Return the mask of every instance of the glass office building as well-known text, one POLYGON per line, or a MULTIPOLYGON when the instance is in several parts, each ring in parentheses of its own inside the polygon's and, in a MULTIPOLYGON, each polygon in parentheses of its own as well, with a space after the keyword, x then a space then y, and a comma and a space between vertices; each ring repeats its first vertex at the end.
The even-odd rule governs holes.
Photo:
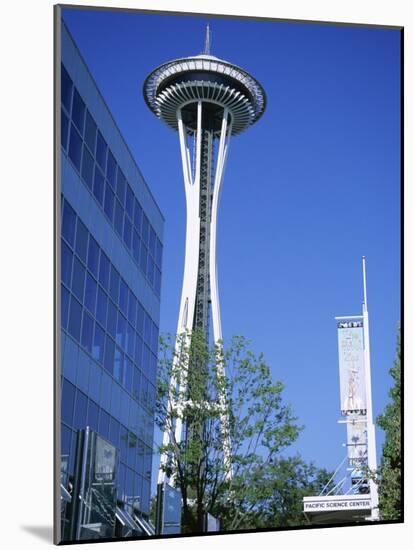
MULTIPOLYGON (((160 304, 163 217, 83 59, 63 21, 61 27, 61 152, 60 156, 61 206, 60 226, 61 326, 60 338, 61 360, 60 428, 61 442, 61 540, 90 538, 81 532, 73 517, 73 502, 81 466, 82 446, 89 439, 101 454, 103 462, 94 469, 99 484, 114 484, 116 506, 103 508, 111 529, 101 531, 97 515, 86 532, 94 538, 140 533, 140 517, 146 527, 149 513, 158 335, 160 304), (109 458, 114 466, 108 475, 109 458)), ((107 486, 101 497, 96 493, 95 512, 103 495, 114 494, 107 486)))

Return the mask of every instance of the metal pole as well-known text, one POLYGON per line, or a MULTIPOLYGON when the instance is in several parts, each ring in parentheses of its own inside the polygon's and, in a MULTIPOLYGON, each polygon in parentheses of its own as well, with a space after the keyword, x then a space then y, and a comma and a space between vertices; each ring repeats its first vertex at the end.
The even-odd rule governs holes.
MULTIPOLYGON (((375 426, 373 421, 372 400, 371 375, 370 350, 369 327, 369 320, 367 300, 366 273, 365 255, 362 259, 363 271, 363 285, 364 291, 363 314, 364 351, 365 376, 366 388, 367 415, 368 465, 370 471, 376 471, 377 467, 376 450, 376 441, 375 426)), ((378 490, 377 485, 373 479, 369 479, 371 503, 371 515, 370 519, 374 521, 379 519, 378 500, 378 490)))

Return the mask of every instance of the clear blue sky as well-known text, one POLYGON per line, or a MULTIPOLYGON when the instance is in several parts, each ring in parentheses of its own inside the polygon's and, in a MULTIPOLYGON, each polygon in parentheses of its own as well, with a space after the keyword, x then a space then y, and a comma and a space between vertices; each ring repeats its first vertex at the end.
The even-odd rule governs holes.
MULTIPOLYGON (((361 257, 366 254, 371 337, 374 416, 380 413, 388 401, 389 371, 395 355, 396 333, 400 317, 400 39, 399 30, 313 24, 162 15, 108 11, 64 9, 64 18, 100 89, 165 216, 165 230, 160 331, 173 333, 176 328, 184 259, 185 207, 178 136, 149 111, 142 96, 142 83, 151 70, 169 59, 201 53, 207 21, 212 27, 212 54, 237 64, 252 73, 267 90, 268 108, 259 123, 231 141, 219 215, 218 250, 218 272, 224 339, 239 333, 251 339, 254 352, 263 351, 275 377, 286 383, 285 397, 306 427, 294 449, 321 466, 334 469, 344 456, 345 427, 339 424, 339 387, 336 325, 334 315, 360 314, 362 297, 361 257)), ((384 434, 377 430, 378 458, 384 434)))

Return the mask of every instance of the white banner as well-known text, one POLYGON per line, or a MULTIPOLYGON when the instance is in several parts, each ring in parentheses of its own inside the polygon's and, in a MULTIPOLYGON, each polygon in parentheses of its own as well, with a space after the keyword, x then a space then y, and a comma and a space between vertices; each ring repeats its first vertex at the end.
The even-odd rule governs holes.
POLYGON ((364 417, 359 416, 357 421, 347 423, 347 444, 348 458, 350 466, 361 466, 366 465, 368 456, 367 451, 367 429, 366 418, 362 421, 364 417))
POLYGON ((340 379, 341 414, 346 415, 355 413, 360 414, 366 414, 366 399, 365 384, 364 361, 363 334, 363 327, 353 327, 351 328, 338 328, 339 367, 340 379))

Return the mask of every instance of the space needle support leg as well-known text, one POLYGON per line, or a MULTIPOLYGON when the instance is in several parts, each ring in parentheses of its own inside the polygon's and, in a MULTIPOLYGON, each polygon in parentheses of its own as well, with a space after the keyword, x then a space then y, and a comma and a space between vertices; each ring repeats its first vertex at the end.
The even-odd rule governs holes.
MULTIPOLYGON (((163 435, 163 445, 169 445, 173 434, 176 445, 181 443, 183 419, 182 414, 187 386, 188 352, 190 341, 190 333, 193 327, 198 267, 200 226, 199 203, 202 120, 202 102, 199 100, 197 108, 196 159, 196 166, 194 178, 192 176, 191 161, 187 138, 187 129, 183 121, 181 109, 177 111, 178 126, 186 202, 186 232, 185 259, 183 281, 179 315, 177 327, 177 337, 173 362, 173 373, 170 383, 170 393, 168 403, 167 418, 171 424, 171 414, 174 408, 179 411, 175 422, 175 426, 167 425, 163 435), (186 352, 182 356, 182 347, 186 347, 186 352), (180 372, 177 371, 180 364, 180 372)), ((168 453, 161 454, 158 483, 164 483, 166 475, 164 470, 168 459, 168 453)))
POLYGON ((225 373, 222 343, 222 335, 220 314, 218 284, 217 275, 216 250, 217 226, 217 219, 221 188, 228 151, 230 135, 231 135, 231 122, 229 126, 229 114, 228 109, 224 109, 222 121, 213 194, 211 214, 210 241, 210 282, 211 304, 214 340, 216 345, 217 361, 217 374, 219 385, 219 392, 218 399, 220 410, 220 417, 223 441, 223 446, 224 464, 226 472, 226 478, 230 480, 232 476, 231 457, 231 443, 229 431, 229 418, 226 404, 225 373))

